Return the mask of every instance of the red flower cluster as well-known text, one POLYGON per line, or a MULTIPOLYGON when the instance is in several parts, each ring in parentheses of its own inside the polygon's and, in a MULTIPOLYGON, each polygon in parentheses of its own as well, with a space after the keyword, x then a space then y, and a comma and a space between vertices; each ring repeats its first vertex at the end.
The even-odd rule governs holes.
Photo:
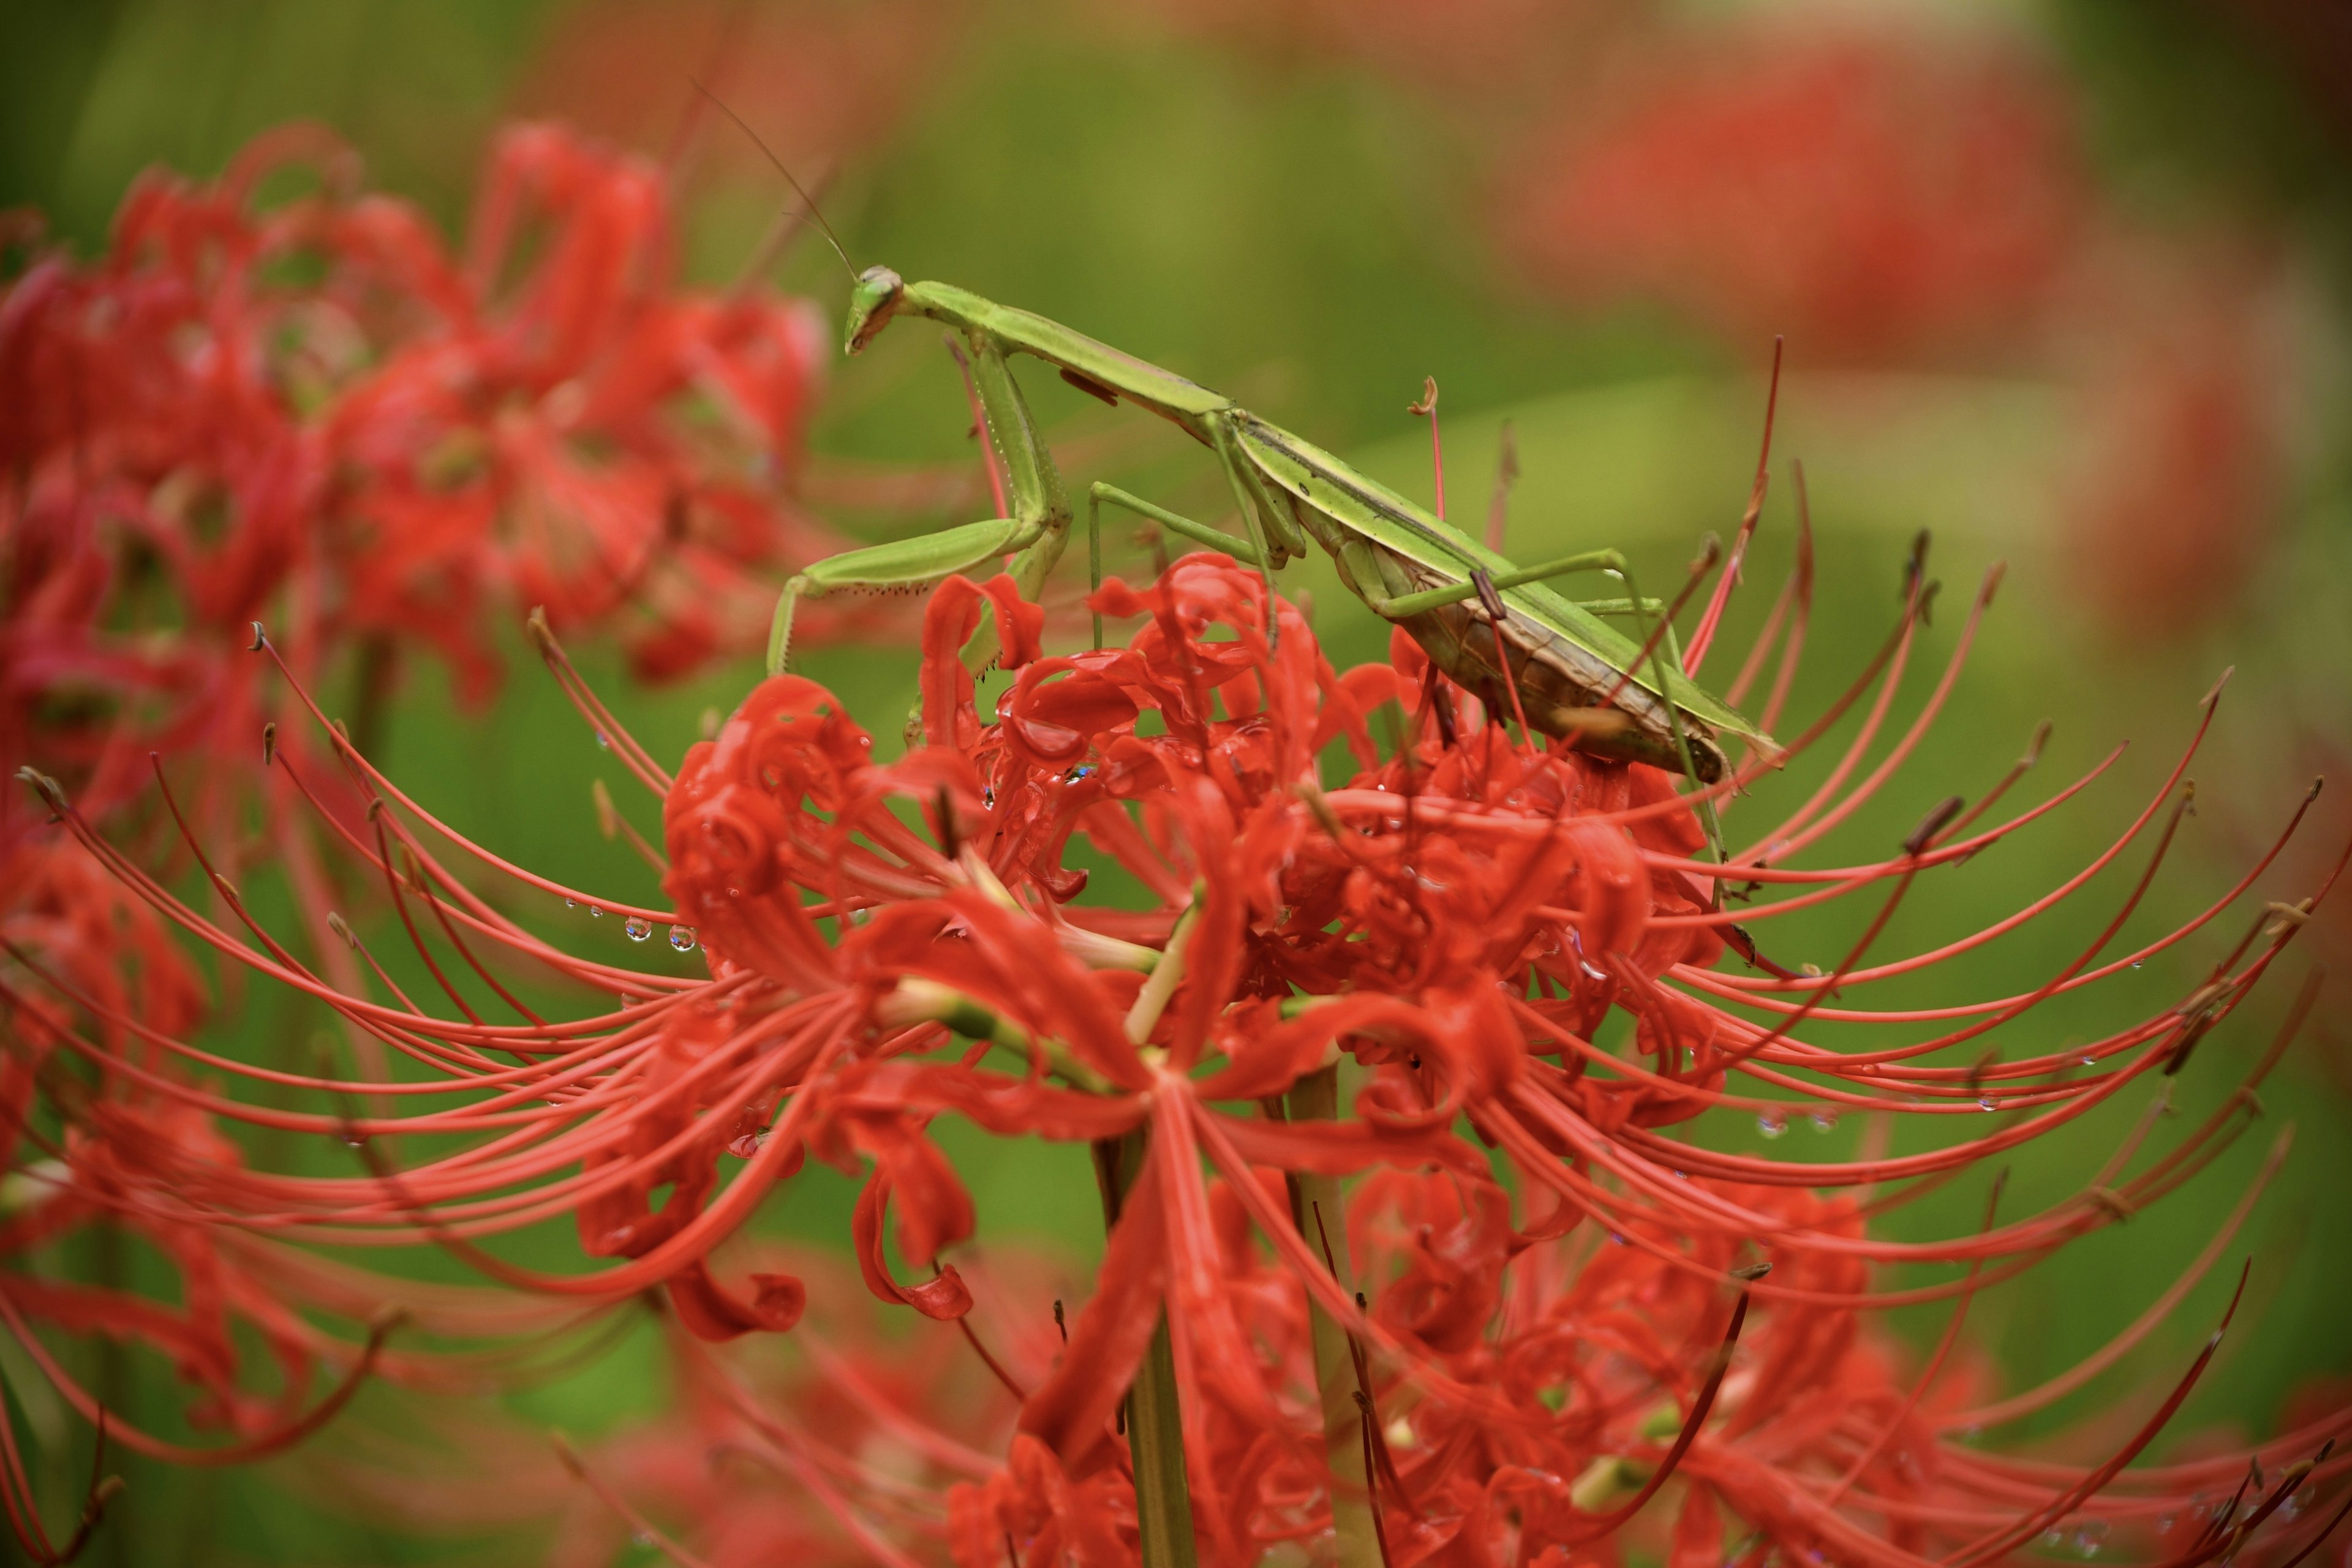
MULTIPOLYGON (((555 624, 615 633, 641 674, 674 675, 759 644, 778 576, 843 544, 792 501, 803 428, 822 383, 826 334, 805 305, 747 286, 726 295, 679 287, 671 197, 663 171, 551 126, 516 127, 498 142, 462 257, 408 204, 361 190, 354 154, 321 129, 296 125, 259 137, 209 184, 152 174, 128 195, 105 254, 85 264, 14 225, 25 263, 0 292, 0 456, 12 478, 0 499, 0 763, 62 777, 88 818, 152 866, 170 858, 172 822, 213 846, 206 867, 235 908, 241 861, 271 859, 287 872, 316 941, 329 937, 329 874, 290 786, 267 786, 258 844, 247 835, 247 762, 267 722, 299 717, 242 647, 261 618, 289 630, 307 681, 353 679, 364 740, 407 650, 437 649, 475 700, 497 680, 492 621, 541 605, 555 624), (194 764, 195 793, 158 815, 143 800, 155 754, 194 764)), ((60 1009, 22 966, 37 961, 137 1027, 184 1037, 203 1007, 193 970, 149 904, 46 830, 21 794, 0 805, 0 895, 9 1140, 21 1130, 60 1009)), ((236 1391, 228 1342, 196 1343, 243 1313, 293 1367, 317 1349, 268 1296, 222 1286, 201 1225, 131 1226, 210 1283, 191 1292, 188 1321, 167 1330, 143 1308, 49 1294, 41 1309, 113 1332, 160 1335, 186 1376, 208 1391, 203 1413, 243 1431, 270 1426, 270 1410, 236 1391)), ((12 1252, 93 1217, 121 1216, 155 1148, 230 1152, 185 1107, 142 1091, 93 1100, 63 1155, 91 1173, 88 1202, 43 1205, 42 1219, 10 1221, 12 1252)), ((153 1067, 152 1050, 109 1025, 108 1052, 153 1067)), ((358 986, 362 971, 347 950, 321 961, 334 984, 358 986)), ((287 748, 315 761, 305 724, 287 725, 287 748)), ((381 1071, 381 1050, 362 1039, 362 1063, 381 1071)))
MULTIPOLYGON (((2261 918, 2193 996, 2056 1054, 1984 1055, 1976 1042, 2204 927, 2231 900, 2138 952, 2107 956, 2120 918, 2030 994, 1929 1009, 1865 1009, 1857 996, 2032 921, 2147 836, 2167 844, 2179 772, 2087 870, 1989 930, 1930 952, 1872 962, 1867 952, 1904 894, 2073 795, 1994 817, 2021 766, 1965 810, 1948 802, 1885 859, 1809 868, 1805 854, 1891 778, 1953 685, 1976 618, 1921 713, 1887 731, 1927 586, 1919 581, 1881 657, 1786 755, 1858 713, 1848 748, 1803 806, 1718 864, 1665 774, 1520 741, 1400 637, 1388 662, 1337 673, 1297 614, 1230 559, 1193 555, 1142 591, 1113 582, 1094 605, 1141 624, 1125 646, 1050 657, 1009 581, 946 583, 924 621, 924 746, 887 764, 831 693, 799 677, 769 679, 670 777, 572 679, 585 713, 663 803, 670 909, 600 907, 708 957, 707 979, 674 979, 562 952, 444 860, 448 843, 512 886, 587 901, 457 839, 321 723, 366 809, 320 814, 391 897, 448 1007, 428 1011, 362 948, 379 984, 338 986, 231 900, 249 941, 174 899, 44 784, 69 831, 134 890, 219 953, 310 996, 424 1073, 314 1077, 207 1056, 49 964, 30 1061, 79 1056, 100 1089, 11 1127, 58 1162, 17 1227, 105 1207, 173 1238, 185 1277, 354 1321, 374 1289, 284 1244, 442 1247, 517 1291, 604 1312, 658 1285, 698 1394, 693 1440, 758 1456, 821 1508, 836 1551, 889 1561, 1165 1563, 1184 1541, 1221 1564, 1299 1549, 1353 1563, 1614 1563, 1635 1542, 1685 1568, 1784 1555, 1879 1565, 1989 1563, 2055 1529, 2124 1535, 2184 1566, 2315 1540, 2284 1505, 2352 1465, 2326 1452, 2352 1415, 2332 1407, 2255 1451, 2263 1481, 2208 1517, 2187 1510, 2236 1481, 2247 1456, 2131 1470, 2206 1363, 2087 1463, 2000 1458, 1952 1435, 2047 1406, 2147 1335, 2155 1310, 2082 1369, 1997 1401, 1954 1348, 1975 1291, 2160 1198, 2249 1125, 2243 1096, 2150 1160, 2137 1134, 2090 1188, 2044 1211, 1938 1240, 1889 1240, 1871 1218, 2176 1068, 2293 941, 2308 903, 2261 918), (832 1374, 759 1401, 700 1344, 801 1328, 805 1270, 716 1250, 811 1156, 863 1179, 850 1239, 870 1298, 953 1327, 1006 1391, 992 1414, 928 1416, 919 1390, 874 1394, 845 1421, 832 1374), (1090 1149, 1108 1226, 1100 1274, 1060 1341, 1039 1301, 975 1285, 972 1201, 929 1127, 939 1115, 1090 1149), (1828 973, 1773 965, 1744 927, 1873 889, 1884 898, 1828 973), (1853 1158, 1798 1163, 1720 1151, 1692 1124, 1727 1110, 1777 1135, 1793 1117, 1869 1119, 1853 1158), (328 1179, 257 1170, 207 1126, 220 1118, 355 1145, 365 1168, 328 1179), (501 1260, 481 1240, 568 1213, 603 1271, 548 1273, 501 1260), (1953 1302, 1951 1331, 1916 1372, 1864 1313, 1927 1300, 1953 1302), (623 1000, 618 1009, 551 1020, 500 979, 536 970, 623 1000), (991 616, 1011 679, 986 723, 960 652, 991 616), (319 1098, 320 1110, 270 1110, 198 1087, 192 1067, 319 1098), (1078 841, 1143 889, 1139 909, 1088 901, 1078 841), (1922 1153, 1885 1152, 1898 1116, 1964 1130, 1922 1153), (1873 1265, 1945 1264, 1942 1282, 1890 1290, 1873 1265), (1320 759, 1342 743, 1353 775, 1326 789, 1320 759), (924 1463, 877 1462, 877 1428, 924 1463)), ((1760 719, 1778 725, 1811 595, 1801 568, 1730 693, 1771 679, 1760 719)), ((352 1349, 289 1313, 289 1349, 428 1385, 458 1375, 446 1351, 352 1349)), ((686 1497, 609 1450, 582 1465, 600 1496, 649 1536, 686 1497)), ((761 1538, 717 1504, 685 1515, 679 1561, 753 1562, 761 1538)), ((229 1354, 219 1317, 123 1307, 121 1333, 229 1354)), ((0 1273, 0 1314, 22 1337, 56 1306, 0 1273)), ((317 1422, 272 1407, 241 1418, 272 1442, 317 1422)), ((280 749, 291 786, 321 801, 329 785, 280 749)), ((1709 792, 1724 805, 1768 763, 1755 757, 1709 792)), ((2175 1289, 2178 1300, 2225 1248, 2235 1217, 2175 1289)))
POLYGON ((1660 298, 1748 342, 1790 332, 1814 356, 1887 361, 2009 340, 2047 306, 2091 216, 2062 96, 2016 53, 1933 36, 1809 34, 1799 38, 1665 49, 1602 96, 1603 109, 1561 123, 1514 184, 1513 235, 1539 270, 1578 295, 1660 298))
POLYGON ((294 635, 311 671, 352 644, 397 637, 440 649, 476 697, 496 678, 485 610, 543 605, 556 626, 610 625, 646 675, 673 674, 755 641, 772 596, 761 578, 840 544, 791 507, 782 488, 822 375, 824 331, 804 306, 751 291, 724 297, 677 289, 668 196, 660 171, 546 126, 521 126, 499 140, 462 260, 408 204, 358 191, 354 156, 320 129, 296 126, 259 138, 210 186, 151 174, 126 198, 108 255, 86 267, 60 253, 37 257, 0 303, 0 456, 18 478, 0 504, 7 551, 5 752, 88 783, 83 798, 109 802, 134 788, 150 747, 180 753, 228 734, 248 748, 257 715, 248 677, 226 657, 248 622, 267 616, 294 635), (310 193, 265 206, 258 193, 299 173, 310 193), (132 634, 172 617, 182 635, 132 634))

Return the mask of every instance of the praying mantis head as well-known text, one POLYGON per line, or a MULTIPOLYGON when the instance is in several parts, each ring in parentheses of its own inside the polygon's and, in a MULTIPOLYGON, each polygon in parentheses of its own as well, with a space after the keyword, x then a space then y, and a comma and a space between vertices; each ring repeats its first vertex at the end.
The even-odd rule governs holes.
POLYGON ((850 300, 845 344, 846 353, 856 355, 887 324, 899 304, 905 287, 899 275, 886 266, 877 265, 857 275, 850 300))

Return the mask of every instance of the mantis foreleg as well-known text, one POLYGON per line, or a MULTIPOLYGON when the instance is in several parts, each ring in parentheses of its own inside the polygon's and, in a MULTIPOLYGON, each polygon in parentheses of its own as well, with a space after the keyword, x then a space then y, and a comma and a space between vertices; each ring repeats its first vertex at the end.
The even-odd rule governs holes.
MULTIPOLYGON (((908 589, 928 586, 958 573, 973 573, 1009 553, 1017 553, 1009 566, 1024 596, 1034 599, 1066 544, 1071 514, 1063 485, 998 342, 983 334, 971 338, 971 371, 985 428, 1003 471, 1012 516, 961 525, 927 535, 844 552, 814 563, 786 584, 770 628, 768 672, 782 673, 788 658, 797 600, 841 591, 908 589)), ((999 653, 992 620, 985 619, 964 651, 966 664, 977 671, 999 653)))
POLYGON ((797 601, 845 591, 884 591, 926 587, 953 574, 992 563, 1006 553, 1034 545, 1043 530, 1013 519, 997 519, 952 527, 937 532, 844 552, 821 560, 789 580, 778 601, 768 642, 767 668, 771 675, 782 673, 787 664, 797 601))

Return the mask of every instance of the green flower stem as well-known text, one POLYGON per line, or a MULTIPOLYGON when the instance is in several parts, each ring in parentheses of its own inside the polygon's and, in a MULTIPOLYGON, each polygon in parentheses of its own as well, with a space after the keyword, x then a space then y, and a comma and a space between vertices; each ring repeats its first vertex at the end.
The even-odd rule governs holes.
MULTIPOLYGON (((1351 1337, 1346 1328, 1310 1298, 1309 1306, 1314 1360, 1322 1413, 1339 1568, 1384 1568, 1365 1460, 1364 1415, 1357 1402, 1360 1387, 1351 1337)), ((1337 1179, 1316 1173, 1293 1173, 1289 1178, 1296 1218, 1308 1248, 1327 1258, 1342 1291, 1351 1288, 1343 1200, 1337 1179)), ((1300 1079, 1287 1094, 1286 1111, 1292 1121, 1330 1121, 1338 1119, 1338 1066, 1334 1064, 1300 1079)))
MULTIPOLYGON (((1195 1568, 1197 1560, 1177 1383, 1169 1326, 1164 1310, 1125 1403, 1125 1423, 1134 1478, 1143 1568, 1195 1568)), ((1124 1197, 1140 1173, 1147 1147, 1142 1129, 1094 1145, 1108 1230, 1118 1220, 1124 1197)))

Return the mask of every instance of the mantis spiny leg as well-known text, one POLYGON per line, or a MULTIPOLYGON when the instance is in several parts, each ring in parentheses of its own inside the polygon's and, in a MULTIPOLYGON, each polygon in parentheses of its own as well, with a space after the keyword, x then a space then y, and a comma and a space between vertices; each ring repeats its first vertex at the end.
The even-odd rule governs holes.
MULTIPOLYGON (((1621 570, 1624 563, 1621 554, 1612 549, 1584 552, 1494 574, 1490 585, 1499 591, 1579 572, 1621 570)), ((1400 619, 1471 599, 1479 594, 1475 582, 1465 582, 1393 597, 1381 613, 1391 619, 1400 619)))
MULTIPOLYGON (((1668 646, 1675 644, 1672 617, 1704 574, 1695 571, 1683 595, 1663 614, 1656 635, 1644 630, 1649 619, 1643 607, 1653 602, 1642 595, 1622 557, 1611 569, 1625 584, 1638 630, 1643 630, 1643 645, 1648 648, 1673 741, 1685 774, 1701 792, 1696 810, 1708 847, 1719 863, 1729 860, 1713 799, 1706 795, 1681 717, 1681 707, 1675 696, 1667 661, 1668 646)), ((1674 674, 1681 675, 1679 648, 1674 647, 1674 674)), ((1716 559, 1713 536, 1709 534, 1708 565, 1716 559)), ((1719 902, 1720 882, 1715 883, 1718 897, 1713 902, 1719 902)))
MULTIPOLYGON (((1272 574, 1276 558, 1268 534, 1276 526, 1270 514, 1262 514, 1263 498, 1256 493, 1252 476, 1246 476, 1229 426, 1221 419, 1211 424, 1213 445, 1252 543, 1258 555, 1257 563, 1265 592, 1265 627, 1269 653, 1278 646, 1278 620, 1272 574)), ((1285 542, 1286 560, 1288 540, 1285 542)))
POLYGON ((797 601, 845 592, 925 588, 956 573, 972 570, 1034 543, 1043 531, 1014 519, 1003 518, 961 525, 928 534, 846 552, 816 562, 789 581, 779 598, 772 623, 767 653, 767 673, 777 676, 786 669, 797 601))

